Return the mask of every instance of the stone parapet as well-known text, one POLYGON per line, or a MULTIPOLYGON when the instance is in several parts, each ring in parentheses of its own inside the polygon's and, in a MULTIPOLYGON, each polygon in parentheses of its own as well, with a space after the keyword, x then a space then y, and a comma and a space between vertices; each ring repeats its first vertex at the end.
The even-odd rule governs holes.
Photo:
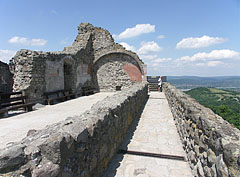
POLYGON ((192 98, 174 87, 168 83, 164 83, 163 88, 175 120, 175 122, 185 150, 186 151, 188 160, 195 176, 207 176, 211 177, 220 176, 225 176, 236 177, 240 176, 240 131, 227 122, 221 117, 215 114, 209 109, 201 105, 192 98))
MULTIPOLYGON (((4 149, 0 149, 0 176, 37 176, 42 177, 69 176, 88 177, 101 176, 101 175, 120 145, 126 132, 133 121, 137 117, 140 112, 142 107, 146 101, 148 96, 146 83, 138 83, 127 89, 121 91, 110 97, 108 97, 92 106, 91 110, 87 111, 83 114, 78 116, 68 118, 64 121, 48 126, 42 130, 29 132, 30 135, 25 138, 20 142, 15 143, 4 149)), ((78 108, 82 108, 80 104, 78 108)))

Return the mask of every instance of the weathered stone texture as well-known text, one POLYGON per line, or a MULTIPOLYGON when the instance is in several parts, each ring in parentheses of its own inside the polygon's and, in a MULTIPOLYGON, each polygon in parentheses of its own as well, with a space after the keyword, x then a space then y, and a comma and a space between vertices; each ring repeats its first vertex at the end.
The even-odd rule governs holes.
POLYGON ((48 126, 42 130, 34 132, 18 143, 16 143, 7 148, 0 150, 0 176, 18 176, 22 175, 29 176, 44 176, 52 177, 59 176, 96 177, 101 175, 111 159, 116 152, 122 141, 124 136, 132 122, 138 115, 147 98, 147 85, 142 83, 140 84, 135 84, 129 89, 124 90, 110 97, 108 97, 92 106, 91 110, 87 111, 83 114, 78 116, 68 118, 64 121, 48 126))
POLYGON ((9 65, 0 61, 0 93, 11 92, 12 90, 12 85, 13 81, 12 79, 12 75, 9 70, 9 65))
POLYGON ((210 109, 206 108, 198 103, 193 99, 179 90, 167 83, 164 83, 163 87, 174 117, 176 125, 187 155, 189 162, 194 174, 197 176, 208 176, 212 177, 219 176, 227 176, 236 177, 240 176, 240 165, 239 161, 240 155, 240 131, 221 118, 221 117, 213 113, 210 109))
POLYGON ((65 89, 72 89, 77 95, 81 95, 82 87, 87 86, 95 87, 95 90, 108 91, 116 91, 115 85, 120 86, 124 88, 129 87, 136 82, 141 82, 146 75, 143 62, 138 57, 135 53, 126 50, 120 45, 115 43, 110 33, 106 30, 92 25, 88 23, 81 23, 78 27, 78 34, 71 47, 65 47, 63 51, 59 52, 44 52, 25 50, 18 51, 12 62, 14 77, 14 91, 23 91, 29 97, 29 101, 42 101, 44 92, 48 92, 65 89), (131 72, 123 68, 126 65, 132 64, 135 68, 135 72, 131 72), (117 80, 113 79, 119 77, 117 80))
POLYGON ((142 77, 140 69, 138 64, 137 61, 133 60, 130 55, 122 54, 110 54, 104 56, 95 63, 94 72, 96 72, 97 81, 94 83, 99 84, 95 87, 97 87, 102 91, 114 91, 116 90, 116 86, 119 86, 123 88, 127 88, 137 82, 141 82, 143 80, 136 80, 132 79, 130 74, 124 69, 124 66, 128 65, 132 65, 136 67, 138 71, 137 77, 138 76, 142 77))
POLYGON ((33 99, 36 98, 41 98, 43 91, 45 87, 45 77, 44 79, 45 71, 45 62, 44 58, 45 58, 47 54, 42 52, 33 51, 27 50, 19 50, 21 51, 17 52, 12 61, 13 69, 14 77, 14 81, 13 90, 16 91, 22 91, 26 92, 24 94, 33 99))
POLYGON ((77 93, 81 92, 81 88, 84 84, 91 85, 92 81, 91 77, 92 73, 86 72, 78 69, 83 66, 88 69, 88 66, 92 66, 93 56, 91 46, 91 41, 90 39, 82 49, 78 48, 78 51, 51 52, 47 52, 26 50, 20 50, 14 57, 11 64, 13 68, 14 78, 14 85, 13 87, 14 91, 24 91, 24 94, 29 97, 28 101, 37 101, 42 102, 44 92, 48 92, 53 91, 64 89, 71 89, 77 93))

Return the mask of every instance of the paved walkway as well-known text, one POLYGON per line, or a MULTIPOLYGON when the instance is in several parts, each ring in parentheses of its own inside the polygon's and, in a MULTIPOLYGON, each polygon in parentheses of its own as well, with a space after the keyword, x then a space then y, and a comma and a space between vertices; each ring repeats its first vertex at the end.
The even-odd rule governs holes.
POLYGON ((25 137, 30 129, 34 129, 36 130, 43 129, 46 125, 50 125, 66 119, 68 117, 82 114, 85 111, 90 109, 93 104, 103 99, 108 96, 114 95, 114 92, 100 92, 102 93, 97 93, 93 95, 81 97, 71 100, 54 105, 49 105, 42 108, 38 110, 33 111, 6 118, 0 119, 0 149, 4 148, 8 143, 13 142, 19 141, 25 137))
MULTIPOLYGON (((185 156, 179 136, 177 132, 171 112, 169 106, 165 97, 164 93, 154 92, 150 92, 150 96, 148 101, 139 120, 138 119, 130 129, 129 133, 121 147, 121 149, 132 151, 142 152, 163 154, 170 155, 185 156)), ((114 158, 106 170, 103 177, 188 177, 192 176, 191 170, 187 162, 178 160, 174 160, 152 157, 136 155, 124 154, 116 154, 114 158)))

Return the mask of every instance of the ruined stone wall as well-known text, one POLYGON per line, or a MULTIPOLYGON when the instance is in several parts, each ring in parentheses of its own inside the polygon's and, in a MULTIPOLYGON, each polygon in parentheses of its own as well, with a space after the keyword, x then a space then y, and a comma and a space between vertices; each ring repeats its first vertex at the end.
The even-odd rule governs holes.
POLYGON ((142 82, 142 75, 138 64, 131 56, 124 54, 119 53, 115 54, 112 54, 106 55, 101 58, 95 63, 94 68, 94 72, 96 72, 97 81, 95 83, 99 84, 96 87, 101 91, 114 91, 116 90, 116 86, 120 86, 123 88, 122 89, 130 87, 132 85, 137 82, 142 82))
POLYGON ((207 176, 212 177, 221 176, 240 177, 240 131, 221 118, 221 117, 215 114, 209 109, 201 105, 189 96, 167 83, 163 84, 164 91, 173 114, 176 125, 189 161, 191 169, 196 176, 207 176))
POLYGON ((13 61, 14 69, 14 91, 22 91, 29 97, 28 101, 37 101, 41 102, 42 99, 44 99, 43 95, 45 91, 46 92, 64 89, 64 75, 63 66, 65 58, 70 58, 66 54, 62 54, 46 52, 35 51, 25 50, 20 50, 14 57, 13 61))
MULTIPOLYGON (((133 121, 137 117, 145 103, 147 98, 147 85, 142 83, 133 86, 110 97, 108 97, 92 106, 91 110, 85 112, 84 114, 68 118, 64 121, 58 123, 47 127, 32 134, 21 141, 6 148, 0 150, 0 175, 13 176, 20 176, 20 175, 37 177, 35 176, 49 177, 62 176, 85 177, 89 176, 94 177, 100 177, 107 166, 110 160, 116 152, 122 141, 126 132, 133 121)), ((78 108, 82 108, 80 104, 78 108)))
POLYGON ((85 40, 85 45, 82 49, 78 50, 77 51, 76 55, 74 56, 76 64, 76 72, 77 76, 76 81, 76 87, 75 91, 77 92, 81 92, 82 90, 80 89, 84 86, 89 86, 94 87, 93 79, 92 79, 94 74, 92 70, 93 66, 94 55, 93 51, 92 42, 92 35, 88 33, 86 34, 84 38, 85 38, 82 42, 85 40))
POLYGON ((28 101, 34 100, 37 98, 41 98, 43 90, 45 90, 45 77, 44 79, 45 73, 45 63, 44 58, 46 54, 41 52, 26 50, 20 50, 14 57, 12 62, 14 68, 13 73, 14 71, 14 81, 13 90, 16 91, 24 91, 25 96, 26 94, 31 99, 28 101))
POLYGON ((24 94, 28 96, 28 101, 37 101, 41 102, 44 98, 44 92, 49 92, 59 90, 67 89, 71 89, 77 93, 81 91, 81 87, 86 83, 91 86, 92 82, 92 74, 88 68, 92 66, 93 58, 91 47, 91 45, 87 43, 84 49, 79 49, 79 51, 71 52, 67 51, 63 52, 46 52, 26 50, 20 50, 14 57, 12 62, 14 75, 14 91, 24 91, 24 94))
POLYGON ((13 82, 12 77, 13 77, 9 70, 9 65, 0 61, 0 93, 1 93, 11 92, 12 90, 12 86, 13 82))
POLYGON ((46 66, 45 71, 45 75, 46 87, 45 91, 48 92, 59 90, 63 90, 64 88, 64 61, 60 59, 56 61, 52 60, 45 60, 45 64, 46 66))
POLYGON ((126 50, 120 45, 115 43, 110 33, 106 30, 92 25, 88 23, 81 23, 78 27, 78 34, 71 47, 65 47, 63 51, 59 52, 44 52, 25 50, 19 51, 14 58, 13 65, 15 66, 14 75, 14 91, 24 91, 29 98, 29 101, 38 101, 43 99, 43 93, 65 89, 72 89, 77 95, 81 95, 82 87, 87 86, 95 87, 95 90, 108 91, 115 91, 117 86, 122 86, 122 88, 130 87, 133 83, 145 80, 146 71, 143 63, 135 53, 126 50))
POLYGON ((125 50, 123 46, 115 43, 113 38, 111 34, 106 30, 102 28, 98 27, 94 27, 94 26, 88 23, 81 23, 78 28, 78 34, 72 46, 64 49, 69 51, 74 49, 75 50, 80 46, 84 46, 87 39, 92 40, 92 50, 94 57, 92 71, 93 71, 92 75, 94 83, 95 89, 102 91, 115 91, 117 86, 123 86, 123 88, 130 87, 135 81, 140 82, 144 79, 144 74, 146 74, 144 69, 143 62, 138 58, 137 54, 130 51, 125 50), (125 65, 128 63, 130 65, 125 65))

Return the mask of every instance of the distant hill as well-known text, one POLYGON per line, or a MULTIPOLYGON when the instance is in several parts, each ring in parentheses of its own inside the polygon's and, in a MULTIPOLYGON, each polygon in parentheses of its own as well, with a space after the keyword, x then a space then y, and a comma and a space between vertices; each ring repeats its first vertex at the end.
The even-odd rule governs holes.
POLYGON ((233 91, 224 90, 213 88, 206 88, 200 87, 202 88, 195 88, 191 90, 185 92, 201 104, 211 109, 217 114, 219 115, 239 129, 240 129, 240 93, 233 91))
POLYGON ((188 76, 167 76, 167 82, 168 82, 173 85, 180 89, 190 89, 200 87, 211 87, 228 89, 229 90, 240 91, 240 76, 229 76, 211 77, 206 77, 188 76))

